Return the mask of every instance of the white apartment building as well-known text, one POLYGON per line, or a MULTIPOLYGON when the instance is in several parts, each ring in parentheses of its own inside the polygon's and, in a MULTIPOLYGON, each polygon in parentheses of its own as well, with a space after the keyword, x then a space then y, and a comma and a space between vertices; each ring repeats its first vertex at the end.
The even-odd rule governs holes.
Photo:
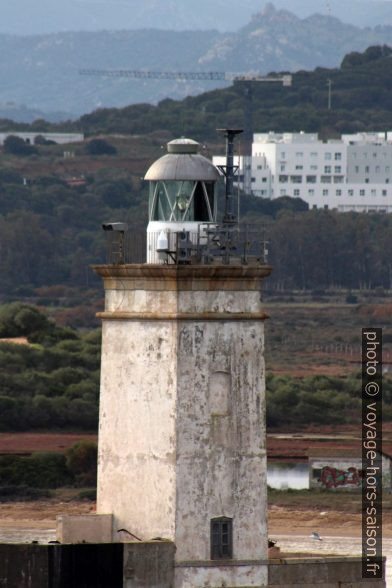
MULTIPOLYGON (((243 187, 245 166, 250 166, 251 178, 251 192, 256 196, 267 198, 275 198, 283 196, 299 197, 308 203, 310 208, 326 208, 342 211, 377 212, 392 212, 392 132, 384 133, 361 133, 350 135, 342 135, 340 140, 321 141, 316 133, 255 133, 252 148, 252 157, 237 157, 235 163, 238 167, 238 186, 243 187)), ((224 164, 224 157, 219 156, 213 158, 214 165, 224 164)))

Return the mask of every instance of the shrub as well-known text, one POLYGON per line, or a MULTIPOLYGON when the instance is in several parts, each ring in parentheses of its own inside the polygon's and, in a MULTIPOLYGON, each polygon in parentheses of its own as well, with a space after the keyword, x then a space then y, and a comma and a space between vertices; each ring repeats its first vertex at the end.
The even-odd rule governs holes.
POLYGON ((4 142, 4 152, 19 156, 29 156, 38 153, 38 150, 34 147, 28 144, 21 138, 13 135, 9 135, 4 142))
POLYGON ((345 300, 347 304, 356 304, 358 303, 358 299, 357 296, 351 293, 347 294, 347 295, 345 300))
POLYGON ((35 453, 30 456, 25 457, 10 455, 0 457, 0 477, 4 486, 26 486, 34 488, 55 488, 67 485, 73 482, 72 473, 67 469, 65 455, 56 453, 35 453))
POLYGON ((86 145, 86 152, 90 155, 114 155, 117 153, 117 149, 107 141, 102 139, 91 139, 86 145))
POLYGON ((96 489, 86 489, 88 490, 83 490, 77 495, 77 499, 82 500, 96 501, 96 489))
POLYGON ((18 302, 14 302, 0 307, 0 337, 9 337, 26 336, 35 331, 46 330, 50 328, 52 324, 43 313, 40 312, 36 307, 18 302))
POLYGON ((5 502, 23 500, 37 500, 43 498, 48 498, 52 496, 51 492, 45 489, 31 488, 33 487, 21 485, 21 486, 9 485, 11 486, 0 486, 0 502, 4 501, 5 502))
POLYGON ((97 447, 96 443, 87 441, 81 441, 77 443, 66 452, 66 463, 69 471, 71 472, 75 479, 75 483, 79 486, 96 486, 97 466, 97 447))

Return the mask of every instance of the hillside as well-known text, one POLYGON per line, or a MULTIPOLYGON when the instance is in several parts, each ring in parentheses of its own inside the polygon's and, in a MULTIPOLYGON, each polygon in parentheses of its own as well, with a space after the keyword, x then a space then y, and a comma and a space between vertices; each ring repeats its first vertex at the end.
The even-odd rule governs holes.
MULTIPOLYGON (((339 68, 330 69, 317 67, 314 71, 300 71, 294 74, 292 87, 283 87, 279 84, 252 84, 253 95, 254 125, 255 132, 270 131, 297 131, 318 132, 326 139, 343 132, 384 130, 392 128, 392 67, 391 50, 387 47, 369 47, 363 54, 352 52, 344 58, 339 68), (328 111, 327 80, 332 81, 332 109, 328 111)), ((244 91, 246 84, 234 83, 232 87, 208 92, 179 101, 164 99, 156 106, 145 103, 130 106, 120 109, 99 109, 82 117, 73 124, 60 125, 58 129, 71 130, 82 130, 88 134, 105 133, 118 133, 139 134, 166 131, 172 136, 186 135, 195 136, 204 141, 217 141, 216 128, 243 126, 244 91)), ((30 129, 42 130, 56 127, 37 122, 30 129)), ((0 130, 6 130, 16 127, 8 121, 0 122, 0 130)))
MULTIPOLYGON (((111 79, 81 76, 77 73, 82 68, 189 71, 211 71, 244 72, 255 71, 265 74, 271 71, 294 71, 322 67, 337 67, 347 52, 363 50, 371 44, 392 44, 392 26, 363 29, 343 23, 334 17, 317 15, 301 18, 286 10, 278 10, 268 3, 263 10, 252 17, 251 21, 234 33, 223 33, 215 30, 197 31, 171 31, 154 29, 89 32, 69 32, 29 37, 0 35, 0 73, 3 83, 0 89, 0 105, 9 102, 25 104, 27 108, 46 112, 61 111, 72 117, 99 107, 118 106, 140 102, 155 103, 164 98, 178 98, 199 93, 217 86, 216 82, 156 80, 111 79)), ((30 123, 34 114, 24 113, 24 120, 30 123)), ((17 117, 22 120, 22 112, 17 117)))

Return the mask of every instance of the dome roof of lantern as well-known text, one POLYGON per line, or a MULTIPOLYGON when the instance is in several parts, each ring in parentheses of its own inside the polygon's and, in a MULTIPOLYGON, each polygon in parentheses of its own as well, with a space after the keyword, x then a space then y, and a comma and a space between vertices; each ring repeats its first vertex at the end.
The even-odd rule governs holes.
POLYGON ((167 147, 168 153, 153 163, 148 170, 145 176, 145 180, 154 181, 163 180, 186 181, 204 181, 213 182, 219 179, 220 173, 210 160, 198 153, 199 143, 191 139, 185 138, 181 138, 168 142, 167 147))

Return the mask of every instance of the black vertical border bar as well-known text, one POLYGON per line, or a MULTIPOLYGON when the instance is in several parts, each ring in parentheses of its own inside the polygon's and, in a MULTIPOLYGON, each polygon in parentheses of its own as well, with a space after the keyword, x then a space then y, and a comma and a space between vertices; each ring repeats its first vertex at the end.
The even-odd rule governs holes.
POLYGON ((362 577, 368 579, 383 579, 382 544, 382 328, 362 328, 362 468, 363 472, 362 485, 362 577))

